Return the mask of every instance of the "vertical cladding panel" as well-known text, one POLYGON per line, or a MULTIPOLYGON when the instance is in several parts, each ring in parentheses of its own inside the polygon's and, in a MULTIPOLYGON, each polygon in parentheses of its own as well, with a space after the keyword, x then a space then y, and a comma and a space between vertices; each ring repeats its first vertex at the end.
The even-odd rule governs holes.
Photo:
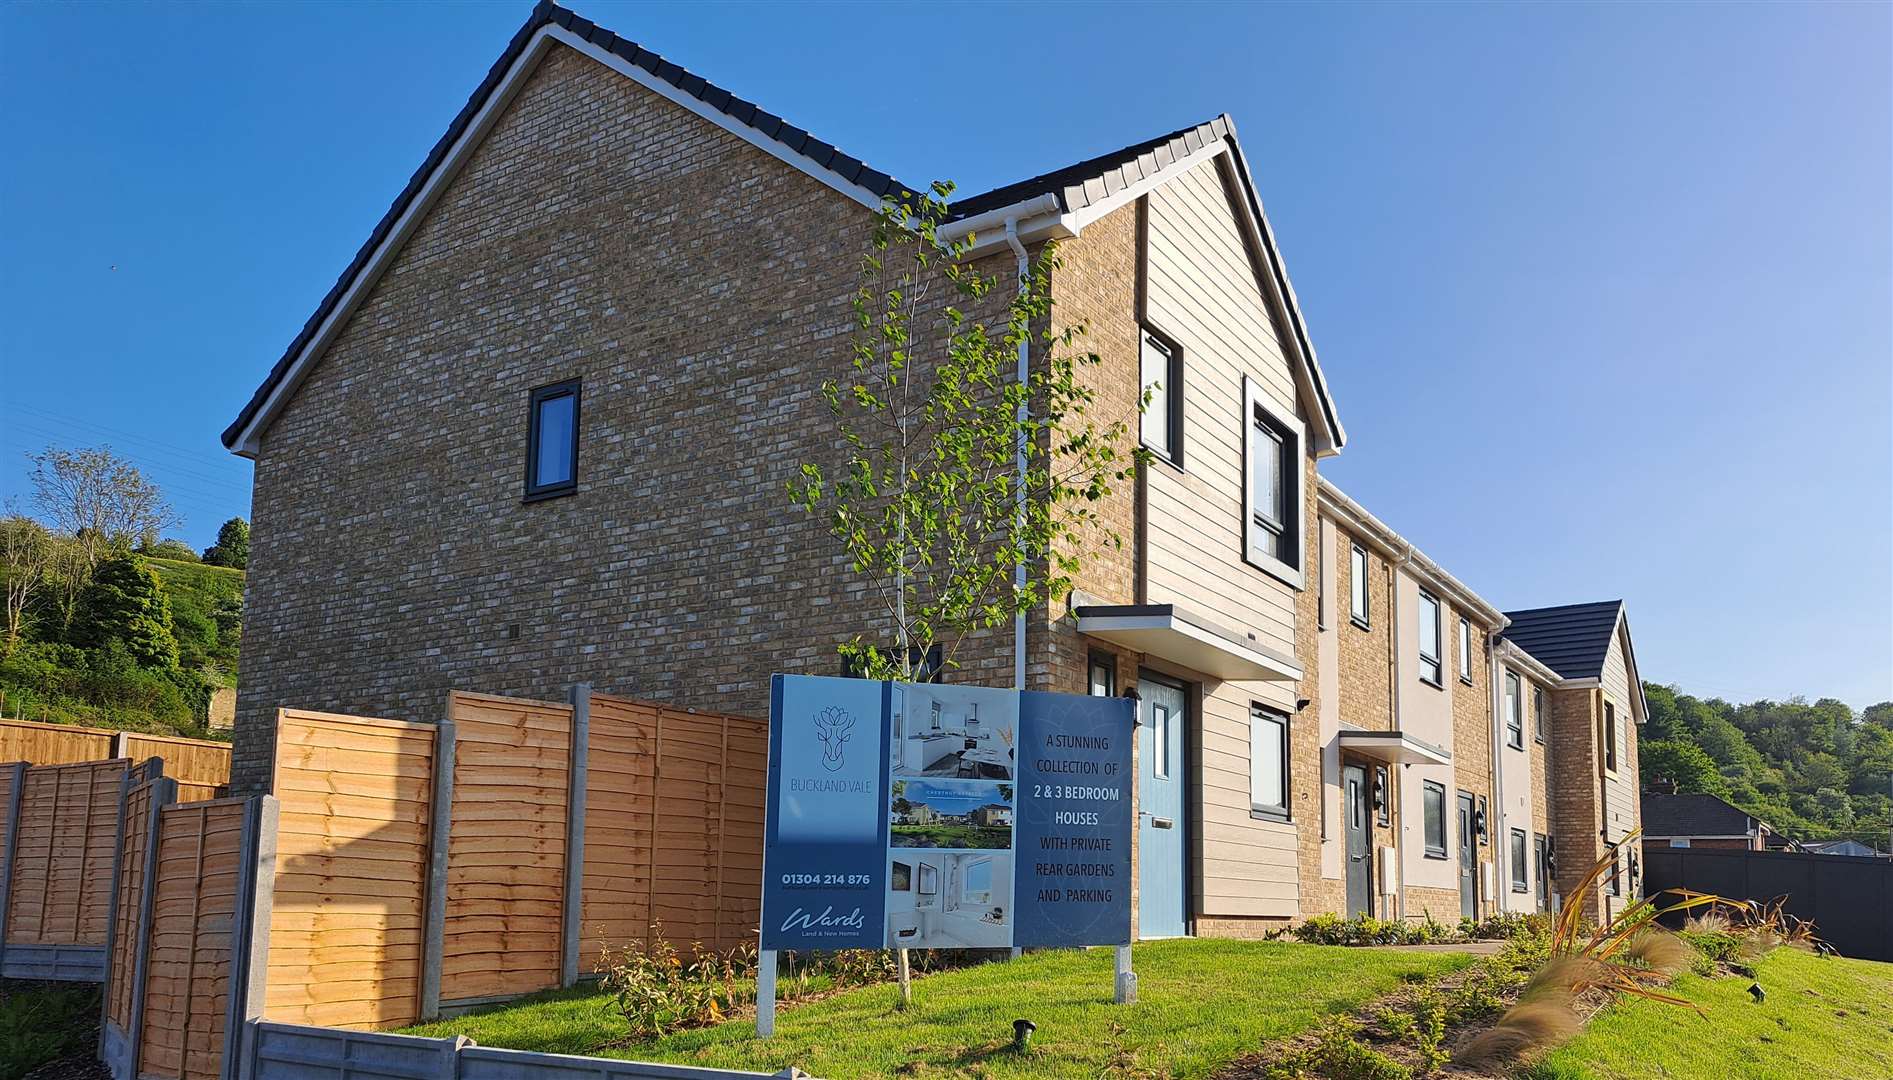
POLYGON ((595 971, 602 951, 649 938, 654 919, 667 939, 686 949, 691 943, 722 951, 753 941, 759 918, 767 735, 766 722, 750 718, 688 711, 594 694, 587 774, 587 812, 580 964, 595 971))
POLYGON ((159 841, 152 867, 156 880, 147 963, 145 1013, 138 1059, 140 1077, 182 1080, 216 1080, 220 1076, 233 955, 232 942, 242 874, 242 833, 248 802, 237 798, 166 807, 160 811, 159 841))
POLYGON ((153 782, 145 782, 127 793, 123 831, 123 852, 117 889, 116 920, 110 969, 110 984, 107 988, 107 1017, 123 1030, 130 1030, 138 932, 144 883, 149 873, 148 826, 154 803, 153 782))
POLYGON ((265 1015, 270 1020, 354 1028, 397 1027, 418 1020, 425 884, 428 870, 435 729, 431 725, 286 710, 279 714, 274 792, 280 803, 265 1015))
POLYGON ((112 864, 117 834, 118 788, 129 761, 117 759, 89 763, 35 767, 25 770, 6 929, 7 943, 101 945, 105 942, 112 886, 112 864))
POLYGON ((572 706, 455 692, 449 709, 455 725, 455 766, 448 851, 446 900, 440 992, 443 1002, 522 994, 559 985, 572 719, 572 706))

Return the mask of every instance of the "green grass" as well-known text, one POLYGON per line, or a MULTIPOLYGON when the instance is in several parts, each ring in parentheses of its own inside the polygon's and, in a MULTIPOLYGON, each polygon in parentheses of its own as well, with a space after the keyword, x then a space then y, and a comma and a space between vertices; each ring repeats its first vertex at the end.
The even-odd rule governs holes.
POLYGON ((824 1080, 892 1076, 1087 1078, 1107 1074, 1186 1078, 1210 1076, 1268 1040, 1298 1033, 1324 1015, 1356 1008, 1406 981, 1429 980, 1470 965, 1471 955, 1254 942, 1194 939, 1139 944, 1134 951, 1141 1000, 1130 1008, 1112 1005, 1113 953, 1108 949, 1047 951, 1023 958, 940 973, 915 981, 913 1008, 900 1012, 892 985, 855 989, 780 1012, 774 1039, 758 1041, 748 1019, 640 1043, 621 1043, 625 1029, 608 996, 598 992, 562 992, 480 1014, 411 1029, 408 1033, 437 1036, 463 1033, 483 1045, 767 1071, 794 1065, 824 1080), (1031 1051, 1020 1056, 1007 1049, 1017 1017, 1038 1024, 1031 1051))
POLYGON ((1707 979, 1686 974, 1676 982, 1676 992, 1706 1009, 1706 1017, 1686 1008, 1626 998, 1602 1011, 1576 1039, 1547 1057, 1527 1074, 1534 1080, 1629 1080, 1633 1078, 1741 1078, 1745 1080, 1810 1080, 1821 1077, 1893 1077, 1893 964, 1817 956, 1795 949, 1777 949, 1755 965, 1767 1000, 1756 1004, 1747 992, 1749 980, 1740 978, 1707 979))
POLYGON ((964 825, 913 825, 900 824, 891 826, 891 844, 895 847, 991 849, 1006 849, 1011 847, 1011 829, 1003 827, 964 825))
POLYGON ((101 1001, 99 988, 87 985, 27 982, 0 980, 0 1080, 16 1080, 44 1063, 89 1051, 97 1034, 101 1001))

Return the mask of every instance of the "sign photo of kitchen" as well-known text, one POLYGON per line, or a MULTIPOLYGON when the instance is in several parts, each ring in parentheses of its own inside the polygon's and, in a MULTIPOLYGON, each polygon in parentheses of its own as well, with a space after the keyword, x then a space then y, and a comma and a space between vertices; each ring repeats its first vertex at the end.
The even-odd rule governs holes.
POLYGON ((897 684, 892 705, 891 775, 895 778, 953 778, 971 780, 1011 780, 1013 776, 1019 698, 1016 692, 973 686, 897 684))

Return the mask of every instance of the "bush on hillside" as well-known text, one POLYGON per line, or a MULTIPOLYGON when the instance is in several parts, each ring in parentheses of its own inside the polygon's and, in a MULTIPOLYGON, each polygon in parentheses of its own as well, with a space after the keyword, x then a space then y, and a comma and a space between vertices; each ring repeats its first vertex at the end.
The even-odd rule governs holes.
POLYGON ((138 553, 150 557, 189 562, 200 562, 200 557, 197 551, 180 540, 167 538, 141 549, 138 553))
POLYGON ((178 650, 172 627, 172 619, 158 575, 134 557, 124 556, 103 560, 81 593, 71 635, 73 643, 87 649, 101 650, 116 642, 141 667, 157 670, 174 669, 178 663, 178 650))
POLYGON ((220 527, 216 543, 204 552, 202 560, 213 565, 240 569, 246 568, 249 550, 250 532, 247 522, 240 516, 228 520, 220 527))

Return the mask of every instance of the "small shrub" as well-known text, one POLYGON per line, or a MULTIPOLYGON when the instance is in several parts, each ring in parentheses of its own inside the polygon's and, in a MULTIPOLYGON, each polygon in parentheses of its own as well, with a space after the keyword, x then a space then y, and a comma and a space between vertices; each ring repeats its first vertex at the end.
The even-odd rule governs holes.
POLYGON ((1327 1080, 1411 1080, 1415 1072, 1391 1057, 1364 1044, 1359 1037, 1359 1024, 1348 1017, 1334 1017, 1323 1023, 1312 1045, 1294 1051, 1265 1067, 1263 1075, 1269 1080, 1307 1080, 1318 1077, 1327 1080))
POLYGON ((752 943, 719 954, 694 943, 688 957, 675 948, 657 928, 648 944, 637 942, 620 950, 604 949, 602 985, 611 992, 634 1037, 656 1037, 678 1029, 718 1024, 755 998, 756 949, 752 943))

